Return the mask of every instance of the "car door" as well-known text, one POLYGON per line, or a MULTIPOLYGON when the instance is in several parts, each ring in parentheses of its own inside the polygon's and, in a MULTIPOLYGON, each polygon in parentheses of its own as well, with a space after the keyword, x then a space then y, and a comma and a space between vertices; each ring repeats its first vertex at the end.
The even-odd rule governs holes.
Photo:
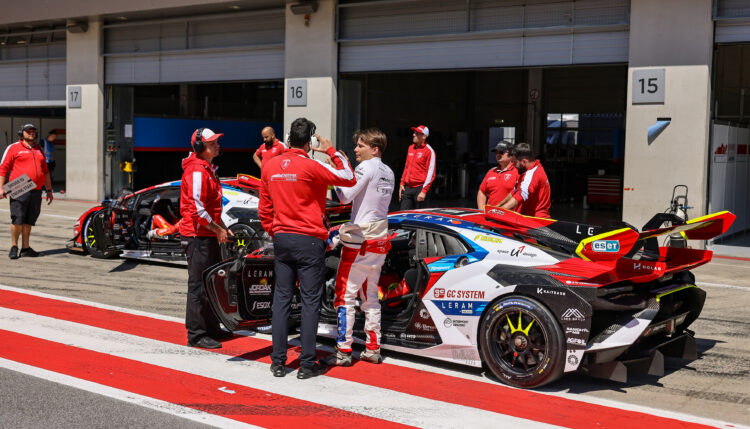
MULTIPOLYGON (((259 257, 240 257, 223 261, 204 272, 204 287, 212 309, 224 326, 230 330, 269 324, 271 319, 271 307, 273 296, 273 286, 275 281, 273 257, 269 256, 259 257)), ((298 313, 299 307, 299 300, 296 296, 292 305, 293 314, 298 313)))

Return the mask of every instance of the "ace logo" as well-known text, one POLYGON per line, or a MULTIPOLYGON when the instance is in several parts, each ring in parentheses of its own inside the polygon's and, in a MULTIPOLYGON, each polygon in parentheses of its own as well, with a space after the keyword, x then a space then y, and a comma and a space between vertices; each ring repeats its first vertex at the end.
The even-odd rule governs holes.
POLYGON ((434 296, 439 299, 445 297, 445 289, 440 288, 436 288, 434 291, 434 296))

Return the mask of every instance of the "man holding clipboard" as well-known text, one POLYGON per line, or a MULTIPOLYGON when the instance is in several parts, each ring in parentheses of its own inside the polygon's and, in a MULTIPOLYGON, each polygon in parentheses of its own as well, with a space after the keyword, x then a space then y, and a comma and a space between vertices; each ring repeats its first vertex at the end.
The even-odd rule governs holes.
POLYGON ((15 259, 19 257, 36 257, 40 254, 33 250, 29 244, 30 233, 41 211, 42 186, 46 188, 46 200, 49 205, 53 199, 51 181, 44 153, 37 143, 37 128, 32 124, 25 124, 18 133, 21 140, 7 147, 0 163, 0 199, 10 196, 11 228, 10 226, 12 244, 9 254, 10 259, 15 259), (18 242, 19 235, 21 237, 22 245, 19 253, 18 242), (6 185, 6 181, 12 182, 6 185))

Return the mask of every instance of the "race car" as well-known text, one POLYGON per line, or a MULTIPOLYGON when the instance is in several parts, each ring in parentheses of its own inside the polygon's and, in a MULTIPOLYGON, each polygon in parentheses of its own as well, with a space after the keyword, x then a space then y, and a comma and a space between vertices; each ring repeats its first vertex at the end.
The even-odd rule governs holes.
MULTIPOLYGON (((132 193, 126 193, 113 200, 105 200, 99 205, 90 209, 80 216, 74 226, 74 236, 66 246, 69 250, 87 253, 96 258, 111 258, 119 255, 124 258, 146 260, 186 265, 186 258, 181 245, 177 225, 180 219, 180 180, 157 185, 132 193)), ((249 251, 261 246, 264 238, 269 239, 261 227, 257 212, 259 199, 260 179, 249 175, 241 174, 234 178, 221 178, 223 198, 222 220, 237 238, 231 246, 221 245, 223 259, 234 256, 236 249, 250 246, 249 251)), ((348 220, 351 212, 351 205, 343 205, 328 199, 326 212, 330 222, 334 225, 348 220)))
MULTIPOLYGON (((390 213, 391 242, 378 287, 382 295, 382 348, 477 367, 484 365, 503 383, 529 389, 555 381, 565 373, 578 370, 597 376, 626 382, 628 370, 662 374, 664 355, 696 358, 696 347, 692 332, 687 329, 702 311, 706 293, 697 287, 690 269, 711 261, 712 251, 659 246, 658 237, 681 233, 686 239, 705 240, 726 232, 736 216, 724 211, 688 221, 660 213, 641 231, 622 222, 599 226, 521 216, 515 212, 489 207, 487 213, 471 209, 428 209, 390 213)), ((219 263, 204 273, 204 284, 213 310, 227 329, 236 330, 270 323, 274 279, 272 247, 265 247, 248 255, 219 263)), ((327 283, 322 303, 319 335, 336 339, 336 314, 333 304, 335 275, 339 254, 335 249, 327 254, 327 283)), ((364 343, 363 314, 358 311, 354 337, 357 342, 364 343)))

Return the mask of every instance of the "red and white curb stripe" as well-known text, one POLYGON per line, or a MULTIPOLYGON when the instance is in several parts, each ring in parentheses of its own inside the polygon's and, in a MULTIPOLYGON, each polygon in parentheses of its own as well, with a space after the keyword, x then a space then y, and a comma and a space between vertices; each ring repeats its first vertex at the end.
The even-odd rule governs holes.
MULTIPOLYGON (((569 427, 625 427, 658 425, 662 427, 739 427, 728 423, 676 413, 564 394, 552 395, 510 388, 470 374, 413 363, 406 367, 401 360, 390 358, 382 366, 359 363, 350 368, 334 368, 323 377, 302 381, 293 377, 273 378, 268 370, 270 343, 266 336, 236 337, 215 352, 186 348, 184 327, 179 319, 0 286, 0 342, 18 345, 10 350, 0 350, 0 366, 87 390, 95 386, 98 393, 218 426, 247 423, 267 427, 295 424, 314 426, 334 426, 363 423, 425 427, 485 427, 501 425, 532 427, 564 426, 569 427)), ((291 349, 290 360, 295 359, 299 351, 291 349)))

